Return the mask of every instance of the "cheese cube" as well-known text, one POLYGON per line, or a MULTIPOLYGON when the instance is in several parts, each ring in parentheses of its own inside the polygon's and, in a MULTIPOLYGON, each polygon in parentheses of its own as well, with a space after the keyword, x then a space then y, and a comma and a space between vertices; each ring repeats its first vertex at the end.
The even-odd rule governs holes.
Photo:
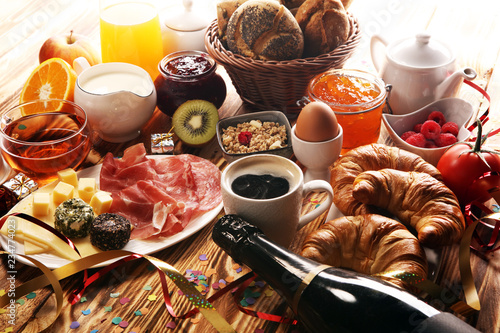
POLYGON ((103 191, 100 191, 95 193, 90 202, 90 205, 93 209, 96 215, 99 215, 108 212, 110 207, 112 203, 112 199, 111 195, 107 192, 103 191))
POLYGON ((72 185, 76 188, 78 185, 78 178, 76 173, 74 169, 69 168, 60 171, 56 174, 58 174, 59 181, 72 185))
POLYGON ((70 184, 63 182, 59 182, 55 187, 52 193, 53 201, 56 206, 57 206, 63 202, 73 197, 74 190, 74 186, 70 184))
POLYGON ((78 194, 81 199, 88 203, 96 192, 96 182, 95 178, 82 178, 79 180, 78 187, 78 194))
POLYGON ((35 192, 33 195, 33 215, 38 216, 44 216, 48 215, 49 211, 50 203, 50 193, 47 192, 43 193, 35 192))

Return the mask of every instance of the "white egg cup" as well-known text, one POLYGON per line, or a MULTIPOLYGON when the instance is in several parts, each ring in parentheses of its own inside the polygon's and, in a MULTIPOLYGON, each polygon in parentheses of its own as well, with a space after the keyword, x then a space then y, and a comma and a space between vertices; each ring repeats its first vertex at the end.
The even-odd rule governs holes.
POLYGON ((295 133, 296 126, 294 125, 291 132, 291 135, 293 151, 298 161, 307 168, 304 174, 304 180, 307 181, 318 179, 330 182, 330 172, 329 168, 338 158, 342 149, 343 133, 343 128, 339 125, 339 131, 337 136, 331 140, 316 142, 305 141, 298 138, 295 133))

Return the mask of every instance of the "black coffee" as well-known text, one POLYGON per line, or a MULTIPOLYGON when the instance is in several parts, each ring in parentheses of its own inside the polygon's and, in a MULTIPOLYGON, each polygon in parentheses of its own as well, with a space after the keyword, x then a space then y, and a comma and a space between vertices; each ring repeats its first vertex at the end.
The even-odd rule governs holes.
POLYGON ((236 178, 231 185, 232 190, 237 194, 244 197, 254 199, 269 199, 281 196, 285 194, 289 191, 289 183, 284 177, 276 177, 269 174, 260 175, 246 174, 236 178))

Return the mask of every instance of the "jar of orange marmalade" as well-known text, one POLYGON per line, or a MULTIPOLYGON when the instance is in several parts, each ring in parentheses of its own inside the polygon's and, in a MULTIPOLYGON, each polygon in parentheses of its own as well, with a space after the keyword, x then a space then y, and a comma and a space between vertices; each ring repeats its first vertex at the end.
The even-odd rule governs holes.
POLYGON ((363 145, 377 142, 380 134, 382 115, 383 109, 391 86, 386 86, 382 79, 375 76, 370 73, 358 70, 340 69, 335 69, 320 74, 314 77, 309 83, 307 92, 308 94, 307 99, 311 101, 321 101, 329 105, 335 113, 339 124, 343 127, 343 135, 342 154, 356 147, 363 145))

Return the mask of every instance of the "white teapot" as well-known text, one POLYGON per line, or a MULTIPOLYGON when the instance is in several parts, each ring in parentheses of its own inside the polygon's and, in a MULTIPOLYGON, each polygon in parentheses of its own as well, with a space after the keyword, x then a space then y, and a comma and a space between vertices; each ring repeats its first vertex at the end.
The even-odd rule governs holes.
POLYGON ((422 33, 415 36, 390 43, 386 42, 380 35, 372 35, 370 47, 372 61, 383 81, 393 86, 389 98, 389 104, 394 114, 406 114, 414 111, 432 102, 443 98, 456 96, 464 79, 473 80, 477 75, 474 69, 467 67, 460 70, 456 70, 455 56, 449 47, 433 38, 428 34, 422 33))

